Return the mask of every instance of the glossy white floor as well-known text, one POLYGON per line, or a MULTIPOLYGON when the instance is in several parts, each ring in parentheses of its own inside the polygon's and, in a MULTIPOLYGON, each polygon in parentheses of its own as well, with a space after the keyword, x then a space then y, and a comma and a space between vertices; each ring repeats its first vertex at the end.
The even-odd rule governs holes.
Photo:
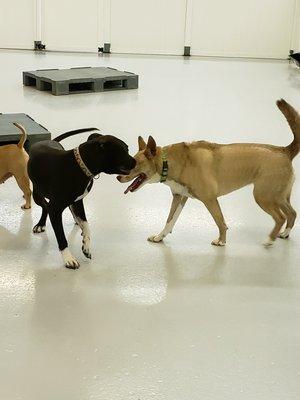
MULTIPOLYGON (((45 234, 36 237, 30 232, 41 210, 35 205, 31 211, 21 211, 22 196, 12 179, 0 188, 0 398, 4 400, 167 399, 194 400, 203 399, 222 400, 243 399, 267 400, 298 399, 300 395, 300 286, 299 223, 288 241, 278 240, 273 248, 265 249, 261 244, 274 223, 255 204, 249 187, 220 199, 230 229, 227 248, 213 248, 209 242, 216 237, 216 229, 207 211, 200 203, 190 200, 172 235, 162 244, 150 244, 145 240, 148 235, 158 232, 165 222, 170 202, 169 188, 159 184, 146 187, 136 194, 123 195, 124 187, 111 176, 101 176, 85 202, 91 226, 94 258, 89 263, 80 252, 80 234, 67 210, 65 214, 65 228, 73 251, 82 263, 78 271, 63 269, 51 226, 45 234)), ((248 141, 288 144, 292 137, 286 122, 275 106, 275 99, 284 97, 300 109, 300 76, 298 70, 286 62, 171 58, 69 54, 34 54, 30 52, 0 51, 0 96, 2 113, 25 112, 52 131, 54 137, 63 131, 79 127, 98 126, 106 133, 114 134, 128 142, 132 154, 136 151, 138 134, 152 134, 159 144, 201 139, 223 142, 248 141), (22 70, 106 65, 138 73, 140 77, 140 90, 57 97, 22 86, 22 70)), ((299 213, 300 182, 296 181, 292 200, 299 213)), ((67 148, 74 147, 84 139, 83 135, 64 142, 67 148)), ((300 169, 300 156, 294 163, 296 171, 300 169)))

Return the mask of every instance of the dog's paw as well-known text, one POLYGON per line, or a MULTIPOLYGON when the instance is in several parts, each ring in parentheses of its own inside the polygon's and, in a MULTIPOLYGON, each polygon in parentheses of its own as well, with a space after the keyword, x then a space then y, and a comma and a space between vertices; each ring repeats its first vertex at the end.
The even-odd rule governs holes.
POLYGON ((223 242, 223 241, 219 239, 216 239, 214 240, 210 243, 214 246, 219 246, 219 247, 227 245, 226 244, 226 242, 223 242))
POLYGON ((33 229, 33 233, 41 233, 45 231, 46 227, 44 226, 39 225, 35 225, 33 229))
POLYGON ((273 246, 274 242, 274 240, 269 237, 267 239, 263 244, 264 247, 268 248, 272 246, 273 246))
POLYGON ((290 234, 291 229, 290 228, 287 228, 277 236, 280 238, 283 239, 288 239, 290 234))
POLYGON ((30 207, 32 206, 28 205, 25 204, 21 206, 21 209, 25 210, 30 209, 32 208, 30 207))
POLYGON ((163 241, 164 237, 165 236, 163 236, 159 234, 160 235, 153 235, 147 238, 149 239, 146 239, 150 242, 154 243, 158 243, 163 241))
POLYGON ((66 268, 73 269, 78 269, 80 266, 79 262, 77 260, 71 253, 68 248, 67 248, 62 251, 61 252, 64 264, 66 268))
POLYGON ((84 248, 86 247, 82 246, 82 251, 85 257, 89 259, 90 259, 92 258, 90 249, 88 248, 84 248))
POLYGON ((83 237, 82 246, 82 251, 86 258, 87 258, 91 259, 92 257, 91 258, 90 242, 90 238, 88 237, 83 237))
POLYGON ((78 269, 80 266, 80 265, 76 258, 73 257, 71 261, 71 259, 66 262, 65 265, 66 268, 76 270, 74 269, 78 269))

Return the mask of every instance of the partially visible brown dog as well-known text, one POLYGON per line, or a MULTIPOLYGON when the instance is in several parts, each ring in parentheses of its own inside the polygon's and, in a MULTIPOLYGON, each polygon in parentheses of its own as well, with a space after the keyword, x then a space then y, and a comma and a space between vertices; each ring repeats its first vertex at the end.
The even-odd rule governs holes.
POLYGON ((148 237, 151 242, 160 242, 171 232, 188 198, 194 198, 203 202, 212 216, 219 229, 219 237, 211 243, 217 246, 224 246, 226 242, 226 235, 227 227, 217 198, 250 184, 254 185, 253 195, 258 205, 275 220, 275 225, 266 242, 266 246, 272 245, 277 237, 288 238, 296 218, 296 213, 289 202, 294 179, 292 160, 298 153, 300 149, 300 116, 292 106, 282 99, 277 101, 277 105, 286 118, 294 135, 294 139, 291 144, 286 147, 252 143, 248 144, 238 143, 224 145, 202 141, 190 143, 178 143, 161 148, 156 146, 154 139, 150 136, 147 143, 139 136, 139 152, 135 155, 136 166, 128 176, 118 176, 119 182, 127 182, 135 178, 125 193, 135 191, 148 183, 162 182, 170 187, 173 195, 173 200, 167 222, 163 230, 158 234, 148 237), (285 230, 279 233, 285 221, 287 222, 285 230))
POLYGON ((10 177, 14 176, 20 188, 23 192, 25 200, 25 203, 22 207, 22 209, 27 209, 31 208, 31 196, 30 181, 27 173, 27 169, 28 155, 24 149, 24 144, 26 140, 27 136, 25 128, 17 123, 13 124, 20 129, 22 133, 22 135, 18 144, 12 144, 0 146, 0 183, 4 183, 10 177))

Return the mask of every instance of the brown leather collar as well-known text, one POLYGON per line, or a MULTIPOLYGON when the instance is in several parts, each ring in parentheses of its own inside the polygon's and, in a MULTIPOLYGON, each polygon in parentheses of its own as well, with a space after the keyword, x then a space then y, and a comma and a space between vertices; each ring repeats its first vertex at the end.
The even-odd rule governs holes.
POLYGON ((95 177, 88 168, 85 164, 81 157, 78 146, 77 148, 74 148, 74 152, 75 158, 78 164, 86 176, 91 179, 95 177))

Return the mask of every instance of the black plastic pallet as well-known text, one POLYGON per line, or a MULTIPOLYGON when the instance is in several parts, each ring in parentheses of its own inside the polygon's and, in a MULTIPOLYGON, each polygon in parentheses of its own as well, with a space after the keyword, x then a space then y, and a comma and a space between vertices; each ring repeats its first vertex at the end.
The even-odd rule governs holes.
POLYGON ((52 69, 23 72, 23 84, 26 86, 36 87, 37 90, 44 91, 49 91, 54 95, 64 95, 76 93, 101 92, 106 91, 130 89, 134 89, 138 88, 138 75, 125 71, 121 71, 107 67, 78 67, 80 68, 62 69, 52 69))
POLYGON ((24 126, 27 132, 27 140, 25 144, 25 149, 28 151, 31 145, 35 143, 43 140, 47 140, 51 139, 51 135, 49 131, 41 125, 34 121, 31 117, 27 115, 22 113, 12 114, 0 114, 0 145, 12 143, 19 143, 21 131, 12 123, 16 122, 24 126))

